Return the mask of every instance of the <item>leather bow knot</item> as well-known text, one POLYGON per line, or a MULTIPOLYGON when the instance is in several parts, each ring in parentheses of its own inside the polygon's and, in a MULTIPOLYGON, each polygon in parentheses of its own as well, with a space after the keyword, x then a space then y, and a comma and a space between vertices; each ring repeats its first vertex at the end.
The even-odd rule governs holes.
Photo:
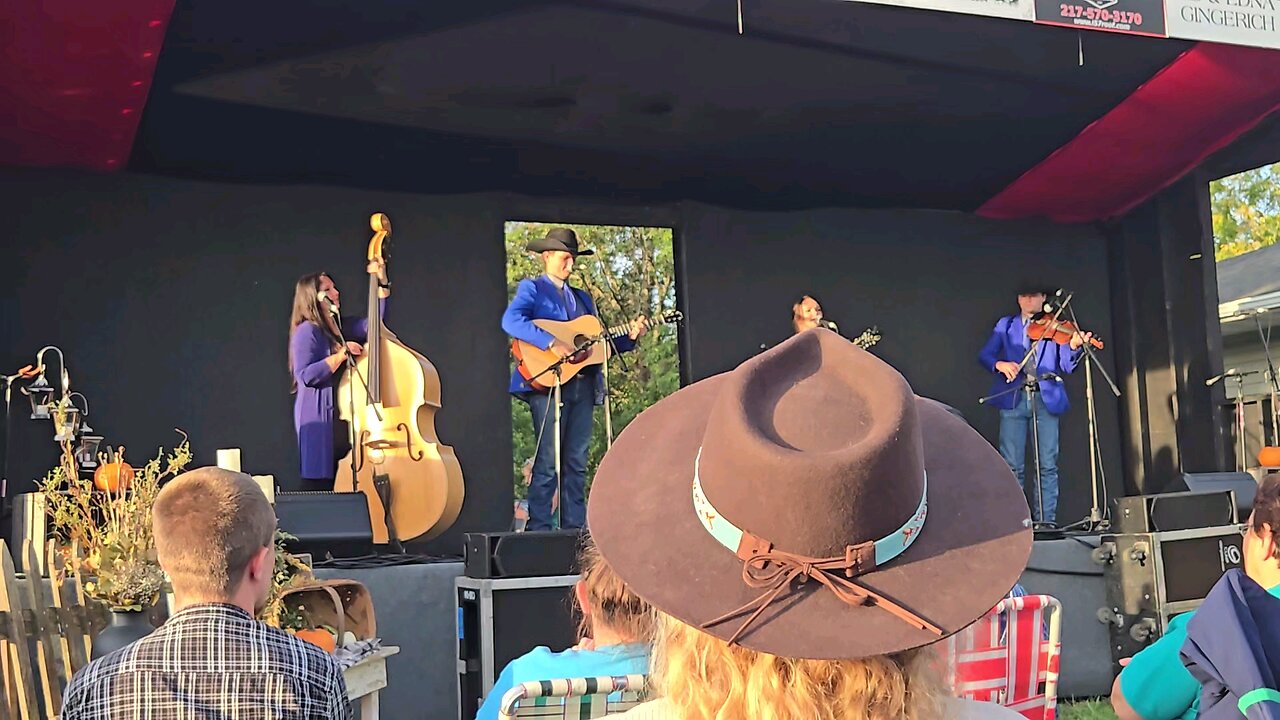
POLYGON ((761 595, 740 607, 702 624, 703 629, 718 624, 754 608, 754 612, 742 623, 728 641, 732 645, 755 622, 767 607, 791 587, 797 579, 802 585, 811 579, 821 584, 847 605, 876 605, 899 619, 913 626, 940 636, 944 633, 940 628, 898 604, 852 579, 862 572, 862 547, 849 546, 843 555, 829 558, 813 558, 773 549, 771 544, 757 541, 753 544, 758 548, 743 559, 743 582, 750 587, 765 589, 761 595))

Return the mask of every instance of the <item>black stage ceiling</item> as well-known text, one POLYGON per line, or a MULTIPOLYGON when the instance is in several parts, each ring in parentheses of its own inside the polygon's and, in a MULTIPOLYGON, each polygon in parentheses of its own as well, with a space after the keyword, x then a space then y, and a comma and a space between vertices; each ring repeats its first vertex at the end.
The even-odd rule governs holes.
POLYGON ((175 7, 129 167, 136 171, 235 181, 315 182, 418 192, 512 191, 537 195, 572 195, 642 202, 693 200, 762 210, 824 206, 917 207, 971 211, 1079 133, 1183 52, 1192 43, 1079 31, 987 18, 830 0, 753 0, 744 4, 745 35, 738 35, 734 0, 571 2, 407 3, 394 0, 337 0, 321 3, 180 0, 175 7))

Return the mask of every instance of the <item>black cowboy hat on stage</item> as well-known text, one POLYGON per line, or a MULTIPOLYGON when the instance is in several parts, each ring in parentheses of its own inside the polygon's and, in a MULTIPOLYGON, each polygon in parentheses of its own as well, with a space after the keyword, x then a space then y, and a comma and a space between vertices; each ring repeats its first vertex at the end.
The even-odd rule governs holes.
POLYGON ((604 457, 593 482, 587 517, 594 541, 615 571, 638 595, 662 611, 717 638, 759 651, 790 658, 851 659, 892 653, 927 645, 959 631, 989 611, 1011 588, 1025 567, 1032 541, 1027 505, 1007 464, 985 439, 938 402, 916 396, 896 369, 830 331, 813 328, 723 373, 685 387, 635 417, 604 457))
POLYGON ((531 240, 527 245, 526 249, 533 252, 556 251, 564 251, 576 256, 594 255, 594 249, 580 249, 576 233, 572 229, 564 228, 552 228, 544 238, 531 240))

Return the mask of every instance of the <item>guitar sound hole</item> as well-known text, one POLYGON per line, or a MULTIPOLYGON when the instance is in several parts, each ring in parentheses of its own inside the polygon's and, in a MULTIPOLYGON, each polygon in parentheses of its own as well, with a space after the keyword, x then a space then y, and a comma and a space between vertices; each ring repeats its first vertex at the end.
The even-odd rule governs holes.
MULTIPOLYGON (((589 348, 578 352, 571 356, 570 363, 577 364, 587 360, 591 352, 589 348)), ((586 336, 578 334, 574 338, 574 347, 580 347, 589 340, 586 336)))

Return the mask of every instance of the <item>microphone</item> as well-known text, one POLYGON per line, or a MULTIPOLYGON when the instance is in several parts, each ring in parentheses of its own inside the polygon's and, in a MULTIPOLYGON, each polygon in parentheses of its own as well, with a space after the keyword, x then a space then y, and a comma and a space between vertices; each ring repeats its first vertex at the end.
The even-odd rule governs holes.
POLYGON ((330 300, 326 292, 321 291, 317 293, 317 300, 329 310, 330 314, 339 315, 339 309, 337 305, 330 300))
POLYGON ((838 334, 839 330, 838 325, 834 322, 827 320, 825 318, 817 321, 818 326, 832 331, 838 334))
POLYGON ((1221 374, 1205 381, 1205 386, 1211 386, 1224 379, 1230 377, 1244 377, 1255 374, 1261 371, 1247 371, 1241 372, 1236 368, 1232 368, 1221 374))
POLYGON ((1043 311, 1048 314, 1056 312, 1062 305, 1063 298, 1066 293, 1065 288, 1058 288, 1053 293, 1046 295, 1046 300, 1043 306, 1043 311))
POLYGON ((1063 383, 1063 378, 1056 373, 1052 372, 1046 372, 1041 374, 1040 379, 1045 379, 1052 380, 1059 383, 1063 383))

